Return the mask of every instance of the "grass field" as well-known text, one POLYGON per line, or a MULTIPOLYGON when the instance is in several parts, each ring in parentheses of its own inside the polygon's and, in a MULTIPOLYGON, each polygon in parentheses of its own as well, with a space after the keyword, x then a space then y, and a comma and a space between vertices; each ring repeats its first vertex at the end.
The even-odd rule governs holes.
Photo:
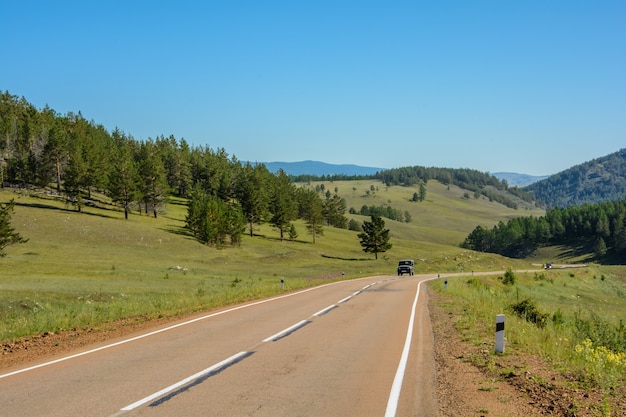
MULTIPOLYGON (((504 285, 502 277, 465 277, 451 278, 446 289, 440 279, 431 283, 431 288, 443 294, 447 301, 445 307, 451 317, 455 317, 455 325, 464 340, 476 346, 494 346, 494 320, 497 314, 506 314, 506 344, 507 354, 521 352, 542 357, 557 371, 569 377, 575 389, 590 390, 599 389, 604 399, 603 404, 596 404, 598 415, 616 415, 609 405, 614 398, 622 398, 626 390, 626 322, 626 272, 624 266, 596 266, 585 268, 553 270, 533 273, 517 273, 514 285, 504 285), (533 306, 538 315, 516 313, 514 306, 533 306), (533 321, 535 317, 541 318, 538 322, 533 321)), ((494 371, 500 370, 504 377, 512 370, 495 366, 496 356, 470 358, 479 366, 492 367, 494 371)), ((522 312, 527 313, 532 309, 526 307, 522 312)))
MULTIPOLYGON (((544 356, 563 372, 578 372, 583 382, 587 374, 607 392, 622 385, 626 359, 601 344, 587 344, 586 333, 608 345, 623 336, 626 313, 626 267, 592 265, 587 268, 519 274, 515 285, 503 285, 501 277, 472 277, 471 271, 535 270, 541 263, 580 261, 567 258, 567 248, 544 248, 531 259, 517 260, 460 249, 458 245, 477 224, 487 227, 516 216, 543 215, 541 210, 513 210, 483 198, 467 198, 465 191, 430 181, 425 202, 409 202, 416 188, 388 187, 373 181, 324 182, 325 189, 338 192, 351 207, 388 205, 411 214, 411 223, 384 220, 391 231, 393 248, 376 259, 362 251, 356 232, 326 227, 314 245, 302 222, 295 223, 300 236, 293 241, 279 241, 279 232, 268 225, 257 226, 254 237, 244 236, 240 246, 218 249, 200 244, 185 231, 186 201, 172 198, 157 219, 134 212, 127 221, 121 211, 105 203, 87 207, 80 214, 60 201, 35 192, 0 189, 0 202, 16 201, 11 225, 29 242, 6 248, 8 255, 0 260, 0 340, 73 329, 105 329, 109 322, 128 318, 144 320, 178 315, 269 296, 338 279, 394 274, 398 259, 411 258, 416 261, 415 273, 468 273, 467 277, 452 278, 446 291, 440 279, 428 284, 436 291, 445 291, 450 312, 461 318, 456 325, 465 338, 479 345, 491 340, 494 315, 505 312, 510 316, 507 337, 511 348, 544 356), (510 313, 511 306, 527 298, 545 315, 546 325, 542 328, 510 313)), ((368 220, 363 216, 347 215, 359 221, 368 220)))
MULTIPOLYGON (((295 222, 299 237, 294 241, 280 241, 278 231, 267 225, 257 227, 254 237, 244 236, 241 246, 218 249, 200 244, 185 232, 184 225, 186 206, 183 200, 172 199, 158 219, 135 213, 126 221, 122 212, 111 206, 85 207, 81 214, 63 202, 35 192, 0 190, 0 202, 15 200, 16 206, 12 221, 13 227, 29 242, 7 248, 7 257, 0 259, 2 274, 0 281, 0 339, 4 340, 42 332, 98 325, 125 317, 150 317, 169 316, 276 294, 281 291, 280 279, 285 278, 285 290, 300 288, 336 279, 376 275, 394 274, 398 258, 416 259, 416 273, 528 268, 528 262, 511 260, 495 255, 473 253, 459 248, 458 244, 477 224, 490 225, 513 216, 526 214, 483 199, 464 199, 462 190, 453 187, 449 189, 434 181, 429 182, 427 200, 421 203, 410 202, 414 189, 402 187, 385 187, 379 182, 354 181, 326 183, 327 190, 336 188, 351 206, 391 204, 395 208, 409 211, 414 219, 410 224, 386 220, 386 226, 391 230, 393 248, 378 259, 362 251, 356 232, 326 227, 314 245, 303 223, 295 222), (379 190, 369 196, 364 192, 373 185, 379 190)), ((364 216, 350 216, 360 221, 367 220, 364 216)))

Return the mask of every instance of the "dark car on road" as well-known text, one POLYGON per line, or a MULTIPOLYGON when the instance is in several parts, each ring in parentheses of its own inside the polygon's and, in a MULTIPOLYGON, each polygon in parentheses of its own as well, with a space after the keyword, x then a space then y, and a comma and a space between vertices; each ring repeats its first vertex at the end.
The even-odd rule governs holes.
POLYGON ((398 264, 397 272, 398 276, 401 276, 405 274, 414 275, 414 261, 412 260, 400 260, 398 264))

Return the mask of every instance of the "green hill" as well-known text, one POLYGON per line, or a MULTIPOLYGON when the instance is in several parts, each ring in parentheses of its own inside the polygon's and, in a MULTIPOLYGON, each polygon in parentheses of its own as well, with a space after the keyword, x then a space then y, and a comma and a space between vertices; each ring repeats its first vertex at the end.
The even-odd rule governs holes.
MULTIPOLYGON (((538 269, 544 258, 517 260, 461 249, 457 243, 478 224, 488 227, 512 217, 543 214, 538 210, 513 210, 483 197, 468 197, 466 190, 429 180, 425 201, 412 203, 413 187, 389 186, 373 180, 325 182, 324 188, 335 190, 346 199, 348 207, 389 205, 410 214, 411 222, 385 221, 391 231, 393 248, 376 259, 362 251, 355 231, 326 227, 314 245, 302 222, 295 223, 300 236, 293 241, 279 241, 279 233, 266 224, 256 228, 254 237, 244 235, 240 246, 218 249, 201 244, 185 231, 186 200, 171 198, 159 218, 133 212, 126 221, 122 210, 107 203, 105 197, 96 198, 79 213, 65 203, 41 192, 0 189, 0 203, 14 199, 16 204, 11 225, 29 242, 6 247, 7 256, 0 259, 0 340, 9 341, 25 336, 62 332, 100 331, 127 323, 169 317, 270 296, 304 287, 364 276, 394 274, 398 258, 414 258, 417 273, 468 272, 466 277, 453 278, 447 291, 439 279, 430 284, 431 290, 446 293, 446 313, 459 323, 463 338, 481 346, 491 342, 493 316, 531 297, 530 305, 536 302, 542 316, 551 320, 546 331, 521 318, 513 317, 509 338, 518 351, 535 352, 538 345, 547 357, 558 359, 568 371, 587 372, 588 365, 575 352, 584 340, 592 340, 594 352, 606 352, 604 345, 623 353, 624 267, 596 266, 579 270, 541 271, 518 275, 515 287, 505 285, 498 277, 469 276, 471 271, 538 269)), ((610 388, 618 390, 624 364, 620 362, 611 372, 592 373, 594 380, 607 381, 610 388)), ((564 263, 568 262, 567 248, 546 248, 542 254, 564 263)), ((353 220, 362 221, 368 217, 349 215, 353 220)))
MULTIPOLYGON (((348 208, 354 208, 358 211, 363 205, 373 206, 390 206, 403 212, 408 211, 412 219, 410 223, 387 221, 387 225, 391 230, 394 237, 411 241, 457 246, 476 225, 491 227, 501 220, 505 221, 514 217, 545 214, 541 209, 521 209, 515 210, 481 196, 476 198, 466 190, 453 185, 448 187, 435 180, 428 181, 425 202, 411 202, 414 193, 419 192, 419 186, 385 186, 382 182, 375 180, 355 180, 353 181, 315 182, 310 186, 325 184, 325 189, 333 191, 337 189, 338 194, 345 199, 348 208)), ((368 217, 351 216, 360 221, 368 217)))
MULTIPOLYGON (((513 210, 483 198, 465 198, 463 190, 453 187, 448 188, 435 181, 429 181, 426 201, 418 203, 408 201, 414 191, 411 187, 386 187, 376 181, 326 183, 347 200, 348 207, 366 204, 389 204, 401 210, 410 212, 413 220, 409 223, 386 220, 386 226, 391 230, 393 248, 376 261, 372 256, 363 252, 355 231, 325 227, 324 234, 313 243, 302 222, 295 223, 300 236, 294 241, 280 241, 278 231, 266 225, 256 228, 254 237, 244 236, 240 246, 217 249, 203 245, 187 234, 184 225, 186 206, 185 200, 170 198, 164 214, 156 218, 135 212, 125 221, 123 211, 103 201, 84 207, 81 214, 61 201, 40 192, 0 190, 0 202, 6 202, 14 198, 16 205, 11 224, 29 242, 8 247, 6 257, 0 260, 3 269, 0 297, 0 339, 77 327, 92 327, 124 317, 149 317, 169 316, 280 293, 279 279, 284 276, 287 289, 299 288, 341 278, 342 272, 348 278, 370 275, 394 275, 397 258, 412 258, 416 259, 416 273, 503 269, 509 266, 527 268, 528 262, 510 260, 496 255, 478 254, 459 248, 458 244, 477 224, 490 225, 514 216, 531 214, 527 211, 513 210), (368 196, 364 191, 372 186, 378 190, 368 196)), ((362 221, 368 217, 351 215, 355 220, 362 221)))
POLYGON ((626 148, 606 156, 595 159, 568 169, 524 188, 524 190, 532 194, 549 208, 556 207, 566 207, 578 205, 598 203, 606 201, 616 201, 626 199, 626 148))

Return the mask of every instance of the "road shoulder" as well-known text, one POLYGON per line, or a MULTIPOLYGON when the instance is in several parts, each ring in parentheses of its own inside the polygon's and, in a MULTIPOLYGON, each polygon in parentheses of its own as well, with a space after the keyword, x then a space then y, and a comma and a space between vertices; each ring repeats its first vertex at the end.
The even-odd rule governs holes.
MULTIPOLYGON (((524 417, 538 415, 548 415, 572 417, 598 416, 603 401, 600 393, 573 389, 568 387, 569 382, 566 377, 555 372, 541 358, 516 352, 504 355, 495 355, 493 351, 495 341, 485 341, 479 346, 463 341, 454 326, 456 316, 445 308, 445 296, 429 289, 429 309, 433 328, 437 381, 437 394, 441 416, 450 417, 491 416, 524 417)), ((615 400, 619 402, 610 406, 614 410, 626 409, 623 400, 615 400)))

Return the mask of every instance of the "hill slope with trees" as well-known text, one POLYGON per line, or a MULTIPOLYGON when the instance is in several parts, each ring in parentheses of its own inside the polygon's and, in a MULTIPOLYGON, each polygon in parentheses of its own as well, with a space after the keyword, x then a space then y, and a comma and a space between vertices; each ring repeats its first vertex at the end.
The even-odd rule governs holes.
POLYGON ((606 201, 614 201, 626 199, 626 149, 622 149, 615 153, 580 164, 540 181, 523 188, 523 190, 534 195, 536 199, 545 204, 547 208, 581 205, 588 203, 598 203, 606 201))
POLYGON ((547 212, 545 216, 538 217, 530 216, 511 219, 506 223, 502 222, 490 229, 478 226, 466 238, 461 247, 483 252, 496 253, 510 257, 522 258, 530 255, 542 246, 555 245, 578 246, 583 253, 592 253, 596 261, 608 260, 622 264, 626 259, 626 199, 618 202, 605 202, 592 205, 574 206, 566 208, 555 208, 547 212))
POLYGON ((322 226, 347 227, 344 205, 338 203, 336 197, 329 195, 324 198, 318 194, 295 186, 284 172, 270 173, 264 165, 243 164, 224 150, 190 146, 184 139, 177 140, 173 135, 140 141, 116 128, 110 134, 103 126, 87 120, 79 113, 60 114, 48 107, 38 110, 24 99, 5 92, 0 95, 0 186, 42 189, 81 212, 86 205, 98 204, 93 195, 102 195, 123 210, 126 220, 132 212, 150 214, 156 218, 163 209, 167 198, 171 196, 191 199, 186 223, 193 236, 209 245, 239 244, 246 224, 252 237, 254 227, 267 222, 279 229, 281 241, 296 219, 305 220, 307 230, 314 240, 322 226))
POLYGON ((516 209, 521 205, 528 207, 534 206, 534 197, 517 187, 509 187, 507 183, 490 174, 471 169, 461 169, 415 166, 396 168, 377 173, 374 177, 384 182, 387 186, 394 185, 410 186, 425 183, 432 178, 446 185, 454 185, 472 192, 477 199, 481 195, 506 206, 516 209))

